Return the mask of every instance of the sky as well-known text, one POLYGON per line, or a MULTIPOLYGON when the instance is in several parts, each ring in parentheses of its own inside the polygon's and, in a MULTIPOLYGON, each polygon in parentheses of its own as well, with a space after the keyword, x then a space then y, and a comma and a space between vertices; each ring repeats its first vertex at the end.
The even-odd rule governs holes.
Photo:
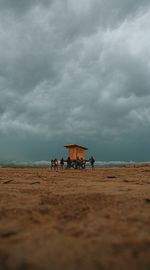
POLYGON ((87 157, 92 155, 98 160, 150 161, 150 0, 144 0, 49 0, 0 0, 0 161, 16 160, 20 161, 35 160, 46 160, 67 155, 63 145, 69 143, 74 143, 88 147, 87 157))

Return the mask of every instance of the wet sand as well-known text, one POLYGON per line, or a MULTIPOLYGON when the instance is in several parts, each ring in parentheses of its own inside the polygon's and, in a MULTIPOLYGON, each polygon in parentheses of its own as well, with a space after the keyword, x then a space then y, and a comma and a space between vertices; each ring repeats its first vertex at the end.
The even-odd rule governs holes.
POLYGON ((64 170, 54 171, 47 168, 0 168, 0 270, 22 270, 26 269, 41 270, 56 269, 77 270, 101 270, 116 269, 121 270, 137 269, 146 270, 150 269, 150 166, 145 166, 122 168, 109 168, 78 170, 64 170))

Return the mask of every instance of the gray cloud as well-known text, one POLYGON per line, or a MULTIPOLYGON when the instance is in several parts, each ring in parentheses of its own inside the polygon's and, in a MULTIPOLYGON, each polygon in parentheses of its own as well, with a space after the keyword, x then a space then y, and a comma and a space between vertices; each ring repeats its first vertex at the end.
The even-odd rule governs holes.
POLYGON ((36 6, 42 6, 49 7, 53 0, 45 0, 41 2, 40 0, 12 0, 14 1, 8 0, 1 0, 0 3, 0 8, 2 11, 6 11, 6 13, 7 13, 11 12, 20 17, 21 16, 36 6))
MULTIPOLYGON (((74 0, 54 1, 7 1, 0 0, 0 7, 0 122, 1 154, 0 158, 38 159, 47 158, 50 150, 53 154, 58 153, 61 145, 74 142, 89 146, 91 152, 95 152, 96 157, 100 159, 144 159, 139 146, 142 135, 146 143, 150 130, 150 89, 150 51, 149 47, 150 33, 150 6, 149 1, 123 1, 115 0, 109 1, 83 0, 78 3, 74 0), (130 151, 132 144, 135 152, 130 151), (33 146, 34 152, 30 151, 33 146)), ((149 158, 147 153, 145 159, 149 158)), ((142 143, 144 149, 145 145, 142 143)))

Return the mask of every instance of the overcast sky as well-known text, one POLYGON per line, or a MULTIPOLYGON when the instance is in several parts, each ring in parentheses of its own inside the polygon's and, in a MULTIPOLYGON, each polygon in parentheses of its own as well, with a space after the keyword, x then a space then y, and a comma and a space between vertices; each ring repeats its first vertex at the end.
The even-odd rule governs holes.
POLYGON ((146 161, 150 160, 150 0, 36 0, 0 0, 0 160, 46 160, 52 157, 60 157, 66 153, 62 146, 67 143, 76 143, 89 148, 88 155, 94 155, 97 160, 125 160, 146 161))

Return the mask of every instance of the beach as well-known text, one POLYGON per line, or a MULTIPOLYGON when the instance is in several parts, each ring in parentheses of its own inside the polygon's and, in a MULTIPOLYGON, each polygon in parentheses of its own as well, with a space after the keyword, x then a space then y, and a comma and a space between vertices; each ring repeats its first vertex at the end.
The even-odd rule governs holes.
POLYGON ((56 171, 49 168, 0 168, 0 270, 27 270, 34 269, 39 270, 58 269, 74 270, 79 269, 86 270, 111 269, 124 270, 128 269, 137 270, 146 270, 150 269, 150 165, 144 165, 142 166, 135 166, 104 168, 73 170, 60 170, 56 171))

